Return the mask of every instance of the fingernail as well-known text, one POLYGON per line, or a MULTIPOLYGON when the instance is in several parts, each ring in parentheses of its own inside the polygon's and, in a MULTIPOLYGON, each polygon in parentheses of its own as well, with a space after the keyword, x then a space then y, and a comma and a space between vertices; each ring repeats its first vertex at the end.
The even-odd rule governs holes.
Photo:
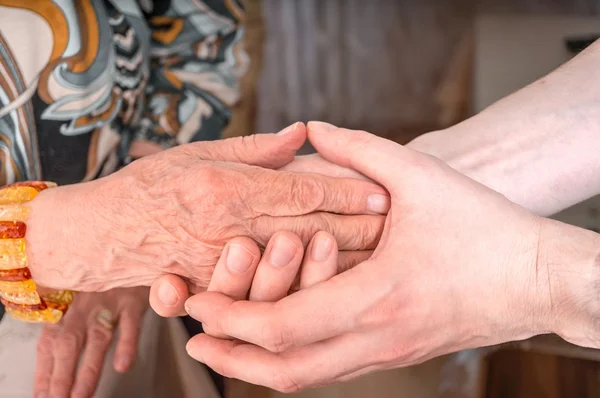
POLYGON ((166 305, 169 306, 175 305, 179 299, 179 295, 174 287, 170 283, 164 282, 159 285, 158 292, 158 297, 161 302, 166 305))
POLYGON ((325 236, 319 235, 313 243, 311 253, 312 260, 318 262, 324 262, 329 256, 332 250, 333 244, 330 238, 325 236))
POLYGON ((367 203, 367 210, 375 213, 382 214, 386 214, 389 210, 391 204, 389 196, 378 194, 373 194, 368 196, 367 203))
POLYGON ((298 246, 288 238, 283 235, 278 235, 276 238, 274 243, 269 254, 269 261, 273 266, 278 267, 283 267, 289 264, 295 256, 298 250, 298 246))
POLYGON ((309 126, 312 130, 316 129, 320 129, 326 131, 326 132, 331 131, 338 129, 338 127, 333 125, 329 123, 318 121, 311 121, 309 126))
POLYGON ((284 129, 277 133, 277 135, 282 136, 294 131, 297 129, 299 122, 297 122, 285 128, 284 129))
POLYGON ((48 398, 49 396, 47 392, 40 392, 37 396, 37 398, 48 398))
POLYGON ((130 357, 122 356, 118 356, 115 363, 116 367, 116 371, 123 372, 127 371, 131 363, 131 359, 130 357))
POLYGON ((255 256, 243 246, 238 244, 230 244, 227 250, 226 265, 229 270, 234 273, 242 273, 248 270, 255 258, 255 256))

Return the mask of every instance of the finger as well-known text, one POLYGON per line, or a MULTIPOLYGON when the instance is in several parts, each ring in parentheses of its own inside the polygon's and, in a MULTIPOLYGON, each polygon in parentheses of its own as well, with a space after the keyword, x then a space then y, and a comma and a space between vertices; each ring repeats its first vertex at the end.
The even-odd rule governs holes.
MULTIPOLYGON (((260 250, 255 242, 249 238, 245 237, 239 237, 231 239, 224 249, 214 271, 210 282, 207 291, 213 291, 224 294, 235 300, 243 300, 247 298, 250 290, 255 273, 260 257, 260 250)), ((204 328, 204 332, 220 338, 228 338, 211 329, 207 324, 204 328)))
POLYGON ((123 311, 119 319, 119 334, 116 347, 113 366, 116 371, 122 373, 129 371, 133 365, 137 356, 138 344, 140 334, 140 330, 143 319, 144 311, 136 309, 130 309, 126 311, 123 311))
POLYGON ((347 271, 364 262, 370 259, 373 253, 373 250, 361 250, 359 251, 342 251, 338 253, 337 274, 347 271))
POLYGON ((306 139, 306 127, 302 122, 298 122, 275 134, 257 134, 248 136, 231 138, 223 140, 197 143, 190 144, 202 159, 207 160, 222 161, 226 161, 249 164, 274 169, 280 168, 292 161, 297 151, 304 143, 306 139))
MULTIPOLYGON (((326 159, 340 166, 351 168, 386 186, 393 186, 394 180, 398 178, 398 167, 404 165, 411 167, 410 159, 414 159, 414 151, 393 142, 366 132, 338 128, 329 124, 320 122, 310 122, 308 132, 309 140, 321 155, 326 159)), ((421 154, 421 162, 425 155, 421 154)))
POLYGON ((87 339, 79 370, 78 370, 73 388, 73 392, 72 396, 84 398, 92 397, 97 387, 106 354, 110 346, 113 335, 113 331, 95 320, 95 318, 90 318, 87 334, 87 339))
POLYGON ((305 289, 322 282, 329 280, 338 273, 338 250, 335 238, 326 232, 320 231, 314 236, 309 245, 302 265, 302 269, 300 279, 300 288, 305 289))
POLYGON ((308 289, 300 291, 274 303, 261 302, 235 301, 225 296, 211 292, 202 293, 192 297, 185 304, 189 315, 222 334, 260 346, 274 352, 280 352, 293 347, 301 346, 342 334, 353 329, 360 313, 368 308, 369 304, 367 300, 357 300, 374 280, 361 270, 370 268, 366 262, 364 267, 355 268, 308 289))
POLYGON ((251 195, 247 201, 248 206, 257 213, 274 216, 296 216, 320 211, 341 214, 386 214, 390 206, 389 195, 385 189, 374 183, 353 178, 341 178, 331 177, 319 174, 296 173, 268 170, 263 170, 263 178, 253 180, 253 186, 257 195, 251 195))
POLYGON ((369 181, 371 181, 361 174, 351 169, 339 166, 325 159, 320 154, 311 154, 313 155, 296 156, 292 162, 281 168, 278 170, 301 173, 313 173, 320 174, 332 177, 343 178, 352 178, 369 181))
POLYGON ((85 322, 85 315, 76 313, 69 311, 63 320, 62 330, 57 334, 53 348, 53 370, 50 385, 50 396, 65 397, 69 396, 74 382, 75 372, 86 337, 86 332, 87 326, 85 322))
POLYGON ((184 307, 185 302, 189 296, 188 286, 181 278, 175 275, 165 275, 158 278, 151 286, 149 296, 149 303, 153 310, 159 315, 163 317, 171 317, 182 316, 186 314, 184 307))
POLYGON ((374 356, 369 350, 371 342, 363 336, 354 334, 348 334, 300 348, 278 354, 270 352, 262 348, 246 343, 216 339, 210 336, 202 335, 196 336, 189 341, 186 348, 190 356, 204 363, 225 377, 239 379, 254 384, 262 385, 286 393, 292 393, 305 388, 325 385, 332 380, 349 373, 354 373, 363 367, 371 365, 368 360, 374 356))
MULTIPOLYGON (((359 251, 339 251, 337 254, 337 258, 336 271, 334 275, 347 271, 353 268, 359 264, 363 262, 368 260, 373 254, 373 250, 361 250, 359 251)), ((297 276, 290 290, 290 294, 296 292, 300 290, 300 286, 302 274, 303 274, 306 266, 302 265, 301 270, 301 275, 297 275, 297 276)), ((307 256, 309 252, 308 248, 305 256, 307 256)), ((324 281, 331 278, 324 279, 323 277, 324 281)))
POLYGON ((243 300, 247 298, 249 293, 258 263, 261 255, 260 250, 257 245, 252 239, 245 237, 232 238, 225 247, 219 260, 215 268, 210 282, 207 291, 215 291, 226 295, 236 300, 243 300))
POLYGON ((34 385, 35 397, 39 396, 43 393, 48 393, 49 391, 53 365, 53 348, 55 344, 56 336, 61 327, 58 325, 45 325, 39 338, 37 346, 36 363, 34 385))
POLYGON ((291 232, 283 231, 275 234, 268 244, 256 271, 252 285, 249 298, 252 301, 276 301, 286 296, 292 285, 300 267, 304 252, 302 243, 298 237, 291 232))
POLYGON ((363 250, 374 249, 378 243, 384 228, 385 217, 377 215, 368 215, 350 216, 319 212, 298 217, 275 217, 265 216, 254 219, 248 228, 253 232, 252 238, 262 245, 266 245, 270 238, 278 231, 286 230, 295 234, 301 239, 302 243, 306 246, 317 232, 325 231, 334 236, 340 250, 363 250))

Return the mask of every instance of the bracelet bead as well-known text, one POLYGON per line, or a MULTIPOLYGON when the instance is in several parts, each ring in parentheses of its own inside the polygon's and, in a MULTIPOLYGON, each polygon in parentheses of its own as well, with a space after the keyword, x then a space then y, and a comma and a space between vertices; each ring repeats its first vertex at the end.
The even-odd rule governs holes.
POLYGON ((16 319, 29 322, 42 322, 55 323, 60 320, 73 300, 74 293, 70 291, 54 291, 40 296, 28 266, 25 237, 27 229, 25 222, 29 214, 29 208, 22 204, 34 199, 41 190, 57 186, 53 183, 41 181, 29 181, 16 183, 0 189, 0 300, 4 305, 7 313, 16 319))

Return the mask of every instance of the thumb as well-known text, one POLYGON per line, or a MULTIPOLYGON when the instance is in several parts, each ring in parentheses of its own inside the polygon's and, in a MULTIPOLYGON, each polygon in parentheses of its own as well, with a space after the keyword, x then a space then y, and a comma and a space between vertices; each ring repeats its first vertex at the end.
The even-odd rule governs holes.
POLYGON ((310 155, 296 156, 293 162, 292 162, 279 170, 300 173, 314 173, 332 177, 343 178, 351 178, 370 181, 370 180, 361 174, 353 170, 335 164, 325 159, 320 154, 312 154, 310 155))
POLYGON ((153 310, 159 315, 163 317, 169 317, 182 316, 186 315, 184 305, 190 294, 187 284, 179 276, 168 274, 160 277, 151 285, 149 296, 149 303, 153 310))
POLYGON ((274 169, 282 167, 293 161, 297 151, 304 143, 306 139, 306 127, 302 122, 298 122, 275 134, 256 134, 248 136, 238 137, 215 141, 194 143, 194 150, 203 160, 226 161, 242 163, 274 169))
POLYGON ((393 186, 404 158, 409 155, 410 151, 398 144, 363 131, 351 130, 339 128, 329 124, 320 122, 308 122, 308 136, 311 143, 322 157, 337 165, 350 168, 389 188, 389 186, 393 186))

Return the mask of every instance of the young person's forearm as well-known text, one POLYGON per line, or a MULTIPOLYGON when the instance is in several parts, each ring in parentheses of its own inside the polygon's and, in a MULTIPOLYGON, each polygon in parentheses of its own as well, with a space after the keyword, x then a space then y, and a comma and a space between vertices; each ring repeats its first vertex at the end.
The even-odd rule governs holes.
POLYGON ((496 103, 475 116, 453 127, 421 136, 408 145, 418 150, 437 156, 459 171, 500 192, 513 201, 539 214, 546 215, 552 214, 588 198, 600 192, 600 157, 597 153, 600 147, 600 42, 597 42, 573 60, 545 77, 496 103))

